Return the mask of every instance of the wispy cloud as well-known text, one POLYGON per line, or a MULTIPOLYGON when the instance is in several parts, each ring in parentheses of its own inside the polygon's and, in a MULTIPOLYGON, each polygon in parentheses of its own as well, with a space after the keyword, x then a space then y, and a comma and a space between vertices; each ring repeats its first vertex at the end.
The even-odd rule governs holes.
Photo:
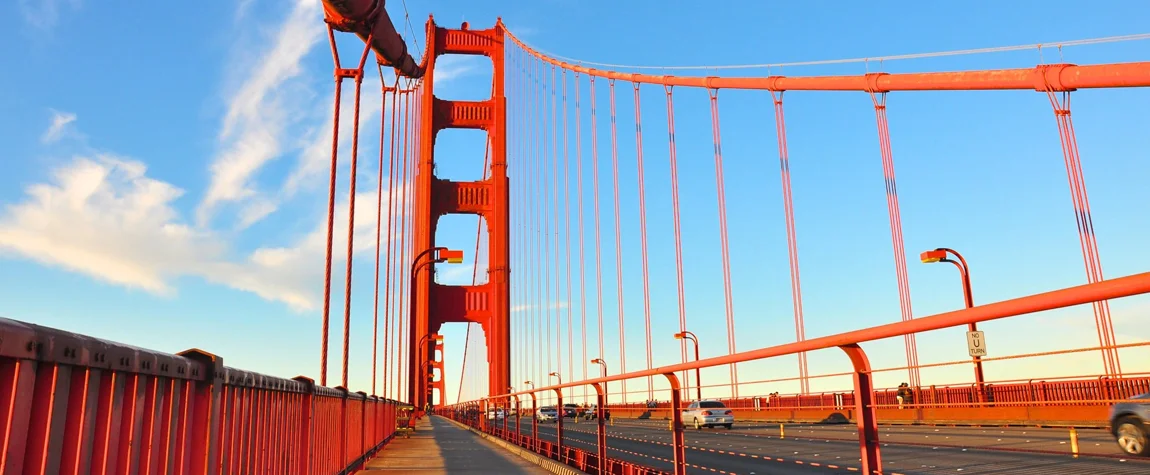
MULTIPOLYGON (((148 177, 144 163, 108 153, 100 153, 90 156, 79 156, 53 172, 50 182, 29 186, 24 201, 8 206, 0 216, 0 251, 9 251, 44 264, 64 268, 114 284, 162 295, 175 295, 174 279, 183 276, 197 276, 209 281, 256 294, 268 300, 282 302, 297 310, 310 310, 318 307, 322 264, 326 241, 326 219, 318 220, 310 232, 283 246, 263 246, 236 260, 225 237, 213 231, 195 227, 181 217, 174 204, 185 192, 172 184, 148 177)), ((374 251, 375 207, 356 207, 355 252, 374 251)), ((337 205, 335 242, 347 242, 347 197, 343 196, 337 205)), ((368 192, 356 194, 359 201, 375 203, 375 188, 368 192)))
POLYGON ((18 0, 18 4, 25 21, 34 27, 44 30, 49 30, 56 26, 58 22, 62 5, 71 9, 76 10, 80 8, 82 4, 81 0, 18 0))
MULTIPOLYGON (((323 25, 317 18, 320 13, 319 2, 312 0, 298 0, 286 20, 280 25, 268 50, 253 63, 241 85, 232 94, 219 135, 222 149, 213 160, 211 167, 211 182, 197 210, 197 222, 202 226, 209 222, 216 207, 224 203, 241 201, 255 197, 257 193, 254 177, 266 163, 278 157, 283 151, 284 132, 298 108, 299 95, 286 85, 301 74, 303 59, 322 37, 323 25)), ((275 202, 264 200, 240 212, 240 224, 246 227, 275 210, 275 202)))
POLYGON ((41 136, 41 142, 47 144, 53 143, 61 139, 68 131, 69 125, 76 121, 77 117, 76 114, 62 111, 51 110, 52 114, 52 118, 49 126, 41 136))
POLYGON ((485 64, 487 59, 479 56, 461 55, 449 55, 440 57, 436 61, 433 75, 435 87, 441 87, 446 83, 475 73, 481 70, 485 67, 490 68, 489 63, 485 64))

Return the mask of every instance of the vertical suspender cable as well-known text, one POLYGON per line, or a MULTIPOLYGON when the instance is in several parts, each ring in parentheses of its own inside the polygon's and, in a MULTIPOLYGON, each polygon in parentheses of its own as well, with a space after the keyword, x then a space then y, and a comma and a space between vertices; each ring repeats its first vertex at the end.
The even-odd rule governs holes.
MULTIPOLYGON (((680 332, 686 331, 686 317, 681 232, 677 163, 677 157, 674 122, 673 85, 664 85, 666 96, 669 144, 669 158, 672 189, 673 221, 675 242, 679 321, 680 325, 680 332)), ((685 370, 680 375, 682 381, 686 383, 681 390, 684 396, 688 395, 689 381, 689 372, 685 370)), ((686 340, 681 338, 681 357, 683 362, 687 362, 687 353, 686 340)))
MULTIPOLYGON (((615 250, 616 270, 617 308, 618 313, 619 331, 618 335, 620 348, 619 359, 619 374, 626 373, 626 365, 623 286, 622 255, 621 241, 620 218, 618 156, 616 110, 615 79, 609 79, 610 97, 610 119, 612 150, 614 205, 615 250)), ((626 381, 621 381, 622 402, 626 403, 627 396, 626 381)))
POLYGON ((348 372, 349 360, 351 303, 354 235, 356 191, 357 180, 359 123, 362 82, 364 74, 364 67, 370 47, 371 35, 364 49, 357 69, 353 71, 354 87, 353 128, 351 142, 351 153, 349 183, 349 204, 348 229, 346 261, 344 313, 342 374, 341 381, 343 387, 348 388, 348 372))
MULTIPOLYGON (((386 121, 386 115, 387 109, 386 105, 388 88, 384 85, 381 96, 378 173, 377 184, 377 217, 375 255, 374 292, 373 305, 372 358, 372 396, 377 395, 377 379, 378 347, 377 343, 379 331, 379 289, 381 254, 383 216, 382 212, 383 180, 386 121)), ((380 73, 381 85, 383 84, 382 72, 380 73)))
MULTIPOLYGON (((403 191, 400 208, 403 212, 403 221, 402 230, 403 235, 400 256, 404 257, 405 261, 410 261, 409 244, 412 240, 412 227, 413 212, 408 207, 408 195, 413 192, 414 172, 410 181, 407 174, 413 169, 410 157, 411 143, 409 133, 412 111, 412 102, 413 91, 408 89, 404 97, 403 127, 402 131, 403 139, 402 155, 403 159, 403 171, 402 175, 403 191)), ((399 340, 400 354, 398 360, 400 370, 399 374, 403 381, 400 397, 404 397, 411 383, 408 356, 409 346, 408 335, 410 326, 413 322, 408 321, 408 310, 413 303, 406 299, 400 299, 399 312, 400 325, 399 334, 399 340)), ((407 286, 411 284, 410 265, 401 265, 400 270, 400 296, 407 295, 407 286)))
POLYGON ((599 163, 597 152, 598 135, 596 121, 596 107, 597 97, 595 93, 595 76, 589 76, 589 92, 591 128, 590 132, 592 152, 593 209, 594 219, 596 284, 598 343, 599 348, 598 357, 602 358, 604 354, 604 332, 602 292, 602 264, 600 214, 599 163))
MULTIPOLYGON (((805 341, 805 325, 803 317, 803 309, 798 260, 797 241, 795 228, 789 164, 789 160, 783 104, 783 92, 771 91, 774 104, 776 129, 779 151, 779 159, 788 242, 788 251, 792 288, 792 299, 795 323, 796 341, 805 341)), ((798 354, 800 385, 800 392, 804 395, 809 394, 809 384, 806 352, 798 354)))
MULTIPOLYGON (((585 232, 584 228, 583 167, 581 148, 582 144, 581 133, 581 125, 582 119, 580 109, 581 105, 580 94, 579 73, 575 72, 574 76, 575 82, 576 146, 577 187, 579 247, 580 287, 581 335, 582 348, 581 363, 583 380, 587 380, 587 342, 586 319, 586 263, 584 249, 585 232)), ((583 400, 587 401, 587 388, 583 385, 583 400)), ((570 378, 575 378, 573 373, 570 378)))
POLYGON ((334 62, 335 89, 334 94, 331 158, 328 201, 327 226, 325 254, 325 270, 322 321, 320 385, 325 387, 327 383, 327 369, 330 317, 331 289, 331 276, 335 204, 335 192, 337 173, 336 169, 338 157, 338 139, 343 77, 332 28, 329 24, 327 31, 334 62))
POLYGON ((543 93, 542 61, 535 59, 535 88, 533 98, 536 119, 533 128, 536 136, 534 165, 536 170, 534 176, 536 196, 534 200, 534 209, 536 245, 537 279, 537 298, 540 302, 539 316, 541 320, 539 345, 541 366, 546 358, 546 373, 552 372, 551 352, 545 347, 550 340, 549 270, 547 255, 546 220, 543 220, 547 193, 547 183, 544 170, 546 142, 543 120, 545 115, 543 93))
MULTIPOLYGON (((907 321, 913 318, 907 274, 905 255, 892 151, 885 103, 886 93, 882 92, 876 95, 874 91, 870 93, 875 109, 886 188, 887 200, 900 302, 902 320, 907 321)), ((915 334, 904 335, 907 355, 908 370, 911 388, 920 386, 915 334)))
MULTIPOLYGON (((721 146, 721 133, 717 98, 718 90, 713 88, 708 88, 711 112, 715 164, 717 199, 721 246, 721 252, 724 283, 724 292, 729 355, 736 353, 732 288, 730 272, 730 260, 725 200, 725 186, 721 146)), ((733 398, 738 398, 738 388, 737 365, 733 363, 730 366, 731 388, 731 394, 733 398)))
MULTIPOLYGON (((559 192, 557 115, 556 68, 552 65, 551 70, 551 138, 552 152, 551 167, 553 192, 551 197, 552 203, 551 215, 554 227, 554 237, 555 293, 556 302, 560 299, 560 290, 561 272, 559 234, 559 192)), ((562 372, 562 339, 561 320, 564 306, 569 306, 569 301, 567 305, 555 305, 555 332, 556 372, 562 372)))
POLYGON ((568 348, 568 377, 574 377, 574 364, 572 308, 571 264, 570 199, 570 171, 568 136, 567 81, 567 70, 563 68, 563 78, 562 83, 563 89, 562 98, 563 120, 563 138, 564 200, 565 244, 566 264, 565 268, 566 272, 567 320, 568 348))
MULTIPOLYGON (((640 88, 639 83, 633 82, 635 108, 636 138, 636 149, 638 188, 639 210, 640 236, 642 255, 642 270, 646 355, 646 368, 651 370, 653 362, 652 353, 651 328, 650 299, 648 265, 646 212, 645 201, 645 192, 641 117, 640 88)), ((647 377, 648 392, 647 399, 654 400, 653 387, 653 378, 647 377)))
POLYGON ((392 322, 391 318, 393 285, 395 284, 392 280, 392 257, 395 252, 394 225, 396 197, 395 197, 396 133, 397 104, 399 93, 399 85, 397 76, 395 87, 391 88, 392 92, 391 123, 389 139, 388 205, 388 228, 387 241, 388 249, 385 268, 386 268, 385 286, 386 290, 384 308, 385 318, 384 353, 385 357, 383 379, 386 384, 384 394, 390 396, 396 384, 387 384, 389 368, 395 357, 388 351, 396 349, 394 345, 389 346, 392 337, 396 332, 391 331, 392 322))
MULTIPOLYGON (((1047 81, 1046 91, 1054 111, 1059 130, 1060 139, 1076 220, 1088 283, 1095 283, 1103 280, 1102 265, 1099 256, 1086 187, 1071 115, 1070 102, 1071 96, 1069 91, 1063 91, 1060 101, 1051 85, 1047 81)), ((1095 316, 1097 330, 1106 374, 1111 377, 1120 377, 1122 373, 1118 353, 1113 347, 1116 343, 1109 308, 1108 301, 1099 301, 1092 305, 1095 316)))

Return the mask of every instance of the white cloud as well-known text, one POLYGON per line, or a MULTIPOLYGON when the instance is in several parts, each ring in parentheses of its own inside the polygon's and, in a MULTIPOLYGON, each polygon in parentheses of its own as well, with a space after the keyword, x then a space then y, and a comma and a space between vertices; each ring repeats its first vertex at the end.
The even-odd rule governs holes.
POLYGON ((448 55, 437 58, 436 61, 433 76, 435 87, 441 87, 446 83, 472 74, 485 68, 490 68, 489 60, 481 56, 463 55, 448 55))
POLYGON ((41 142, 47 144, 53 143, 61 139, 69 130, 69 125, 73 123, 77 118, 76 114, 62 111, 51 110, 52 114, 51 123, 41 137, 41 142))
MULTIPOLYGON (((326 190, 330 171, 334 107, 334 95, 328 97, 322 125, 313 129, 299 145, 301 149, 296 167, 287 178, 281 188, 282 197, 290 197, 299 192, 320 189, 326 190)), ((368 75, 364 79, 360 115, 360 144, 361 159, 365 158, 363 152, 365 141, 378 140, 378 120, 382 107, 379 78, 368 75)), ((349 158, 354 112, 354 96, 346 91, 341 97, 340 120, 339 157, 345 160, 349 158)), ((387 100, 388 114, 388 137, 390 137, 390 118, 392 97, 389 93, 387 100)), ((346 168, 337 171, 341 174, 347 173, 346 168)), ((397 129, 397 135, 402 135, 402 129, 397 129)))
POLYGON ((19 6, 26 22, 34 27, 45 30, 53 28, 59 19, 61 6, 61 3, 65 4, 74 10, 80 8, 81 4, 81 0, 19 0, 19 6))
MULTIPOLYGON (((223 235, 188 225, 173 205, 185 192, 174 185, 148 177, 143 163, 109 154, 99 154, 89 157, 75 157, 71 163, 54 171, 51 182, 28 186, 24 201, 7 207, 0 217, 0 251, 9 251, 47 265, 56 266, 118 285, 164 295, 174 295, 173 279, 183 276, 193 276, 256 294, 268 300, 286 303, 297 311, 318 308, 322 281, 322 261, 326 239, 326 215, 305 235, 285 247, 261 247, 239 260, 229 259, 230 250, 223 235)), ((375 207, 357 206, 355 233, 355 252, 374 250, 375 207)), ((347 196, 337 202, 334 243, 347 243, 347 196)), ((374 204, 377 197, 373 186, 369 192, 356 194, 358 202, 374 204)))
MULTIPOLYGON (((223 148, 216 156, 211 166, 211 181, 197 211, 197 223, 205 226, 217 205, 253 198, 258 194, 252 179, 265 164, 281 155, 284 131, 299 107, 300 95, 287 85, 301 74, 303 59, 322 37, 323 23, 317 19, 320 15, 319 2, 315 0, 297 0, 294 7, 276 33, 268 51, 255 61, 246 78, 231 96, 219 136, 223 148)), ((249 225, 273 211, 276 204, 269 200, 264 200, 251 209, 241 211, 240 224, 249 225)))
MULTIPOLYGON (((471 285, 475 267, 474 264, 470 263, 451 265, 441 265, 436 267, 436 282, 446 285, 471 285)), ((478 281, 483 281, 486 276, 476 276, 478 281)))

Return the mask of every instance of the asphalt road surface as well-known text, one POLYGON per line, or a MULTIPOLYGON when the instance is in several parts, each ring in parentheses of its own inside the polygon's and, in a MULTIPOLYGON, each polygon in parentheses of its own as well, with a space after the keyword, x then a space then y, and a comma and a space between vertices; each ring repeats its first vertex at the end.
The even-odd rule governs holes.
MULTIPOLYGON (((882 426, 880 430, 883 470, 890 474, 1087 474, 1150 474, 1150 459, 1126 458, 1121 454, 1110 435, 1105 430, 1082 430, 1078 432, 1081 457, 1073 458, 1070 452, 1069 431, 1065 429, 909 426, 882 426)), ((834 425, 791 424, 785 426, 782 439, 778 424, 752 424, 736 424, 735 429, 685 429, 687 473, 768 474, 840 473, 860 469, 856 426, 850 424, 834 425)), ((608 426, 608 456, 668 471, 672 468, 671 434, 665 421, 629 420, 616 420, 615 426, 608 426)), ((564 443, 586 450, 595 450, 595 421, 575 423, 567 419, 564 424, 564 443)), ((539 424, 540 438, 555 441, 555 423, 539 424)), ((524 418, 519 429, 530 435, 531 419, 524 418)), ((514 417, 508 423, 514 425, 514 417)))

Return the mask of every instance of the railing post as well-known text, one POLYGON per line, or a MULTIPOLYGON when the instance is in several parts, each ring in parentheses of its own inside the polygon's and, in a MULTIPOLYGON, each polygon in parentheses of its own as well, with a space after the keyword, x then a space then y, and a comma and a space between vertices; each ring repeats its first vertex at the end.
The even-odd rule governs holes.
POLYGON ((485 397, 480 402, 480 412, 478 415, 479 419, 479 423, 481 431, 488 433, 487 425, 487 421, 488 401, 485 397))
POLYGON ((678 377, 673 373, 663 373, 670 383, 671 401, 671 422, 673 435, 672 440, 674 469, 673 471, 674 475, 686 475, 685 446, 683 427, 682 414, 680 410, 682 401, 681 387, 678 377))
POLYGON ((858 344, 839 346, 850 358, 854 368, 854 385, 856 396, 855 400, 859 435, 861 467, 861 473, 868 474, 882 471, 877 419, 873 401, 873 385, 870 365, 866 354, 858 344))
POLYGON ((193 406, 191 438, 189 445, 191 452, 190 471, 195 474, 214 475, 219 473, 218 455, 219 451, 219 420, 221 416, 221 398, 223 387, 224 368, 222 358, 198 349, 189 349, 178 354, 203 364, 203 374, 192 374, 193 380, 188 382, 193 385, 193 406))
POLYGON ((533 451, 538 452, 539 450, 538 421, 536 415, 538 410, 537 405, 537 395, 532 391, 530 394, 532 399, 532 425, 531 432, 533 451))
POLYGON ((594 383, 593 386, 597 395, 597 443, 598 473, 602 475, 607 473, 607 453, 606 430, 604 418, 604 406, 606 401, 606 397, 604 385, 599 383, 594 383))
POLYGON ((563 411, 563 399, 562 390, 559 388, 554 389, 557 395, 557 453, 559 461, 565 463, 564 456, 565 455, 563 447, 563 424, 564 420, 563 411))
POLYGON ((521 428, 521 405, 519 396, 513 394, 510 398, 514 399, 514 404, 516 419, 515 430, 512 439, 516 444, 522 446, 521 441, 522 437, 521 428))
POLYGON ((314 400, 315 387, 313 379, 303 376, 296 376, 294 380, 304 385, 300 407, 299 422, 298 444, 295 473, 310 473, 312 466, 314 454, 312 448, 314 400))

